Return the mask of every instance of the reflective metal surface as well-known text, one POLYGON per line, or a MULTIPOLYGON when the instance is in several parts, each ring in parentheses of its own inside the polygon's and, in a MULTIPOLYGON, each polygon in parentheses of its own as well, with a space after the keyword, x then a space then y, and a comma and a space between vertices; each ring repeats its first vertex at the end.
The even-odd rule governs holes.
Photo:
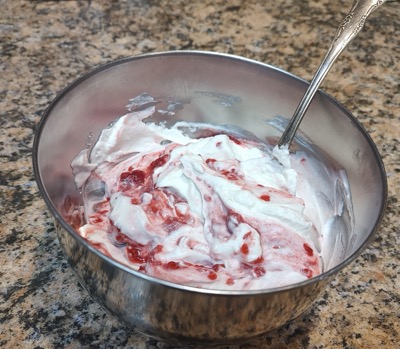
POLYGON ((341 53, 355 36, 360 32, 363 27, 368 16, 382 5, 387 0, 355 0, 351 9, 339 26, 335 37, 327 53, 316 72, 306 92, 295 111, 292 118, 289 123, 287 129, 285 130, 278 143, 280 147, 290 146, 296 132, 304 116, 313 97, 317 91, 320 85, 334 63, 341 53))
MULTIPOLYGON (((350 113, 323 92, 317 94, 300 129, 304 139, 320 148, 343 166, 348 174, 354 205, 354 231, 352 237, 337 236, 338 243, 345 238, 353 242, 338 249, 336 263, 318 277, 297 285, 264 291, 224 291, 202 290, 158 280, 128 269, 100 253, 80 238, 63 219, 60 210, 66 195, 79 197, 74 184, 70 166, 71 159, 88 143, 88 134, 95 140, 101 130, 117 117, 126 113, 128 100, 143 93, 156 97, 158 113, 154 117, 159 120, 174 120, 201 121, 222 124, 233 124, 252 132, 262 139, 273 136, 277 139, 281 133, 270 125, 276 115, 290 116, 307 87, 307 83, 274 67, 237 57, 212 53, 180 51, 140 56, 121 60, 96 69, 73 83, 58 95, 46 111, 38 128, 33 151, 34 169, 40 191, 55 219, 60 242, 69 262, 82 284, 95 299, 120 320, 146 334, 183 343, 226 343, 251 338, 276 328, 304 312, 320 294, 334 275, 358 256, 376 232, 385 208, 387 193, 385 172, 379 155, 370 138, 350 113)), ((135 101, 129 104, 135 108, 135 101)))

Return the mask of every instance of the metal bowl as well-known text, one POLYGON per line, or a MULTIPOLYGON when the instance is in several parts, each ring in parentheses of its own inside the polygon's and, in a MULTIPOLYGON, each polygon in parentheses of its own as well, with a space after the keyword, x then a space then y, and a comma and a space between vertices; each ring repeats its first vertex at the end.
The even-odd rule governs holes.
POLYGON ((57 96, 45 112, 38 128, 33 151, 34 170, 40 191, 55 219, 60 242, 68 261, 86 290, 106 309, 121 321, 147 335, 186 344, 207 343, 211 344, 235 342, 251 338, 279 327, 303 313, 318 297, 332 278, 359 255, 373 237, 383 216, 387 197, 386 175, 378 151, 367 133, 350 113, 331 97, 321 91, 317 94, 301 126, 301 133, 306 141, 317 146, 346 169, 351 190, 354 213, 354 230, 351 237, 338 234, 333 240, 332 250, 337 259, 323 274, 302 283, 274 289, 251 291, 223 291, 198 289, 157 279, 129 269, 99 252, 78 235, 64 220, 60 211, 66 196, 79 197, 73 181, 70 164, 75 155, 86 146, 89 134, 93 140, 115 118, 126 113, 127 100, 145 92, 156 98, 156 119, 181 120, 237 125, 261 138, 279 136, 281 132, 270 125, 276 115, 290 117, 307 86, 306 82, 277 68, 239 57, 205 52, 179 51, 145 55, 119 60, 95 69, 72 83, 57 96))

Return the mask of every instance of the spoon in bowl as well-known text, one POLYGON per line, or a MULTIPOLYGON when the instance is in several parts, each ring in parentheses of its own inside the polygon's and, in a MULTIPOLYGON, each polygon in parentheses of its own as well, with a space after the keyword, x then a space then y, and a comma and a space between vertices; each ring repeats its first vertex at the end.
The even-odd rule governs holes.
POLYGON ((361 30, 368 16, 387 0, 355 0, 350 11, 338 27, 335 37, 325 57, 316 72, 308 88, 278 142, 278 148, 290 147, 296 132, 312 100, 320 85, 335 61, 348 44, 361 30))

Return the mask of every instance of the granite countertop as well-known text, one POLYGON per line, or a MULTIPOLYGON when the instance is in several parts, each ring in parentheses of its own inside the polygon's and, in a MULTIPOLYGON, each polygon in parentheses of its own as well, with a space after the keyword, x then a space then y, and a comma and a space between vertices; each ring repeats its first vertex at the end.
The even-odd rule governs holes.
MULTIPOLYGON (((277 66, 305 79, 310 79, 328 47, 338 24, 350 8, 351 0, 315 1, 209 0, 194 2, 179 0, 89 1, 14 1, 0 0, 0 69, 1 73, 0 102, 0 348, 174 348, 168 344, 133 333, 100 308, 79 284, 61 251, 51 216, 39 194, 32 171, 31 150, 36 127, 45 108, 60 90, 79 76, 97 65, 122 57, 148 52, 181 49, 209 50, 240 55, 277 66)), ((387 212, 377 235, 362 255, 335 278, 316 302, 304 315, 280 329, 248 343, 224 348, 399 348, 400 322, 399 204, 400 180, 400 3, 391 2, 386 4, 369 18, 365 29, 343 54, 324 82, 323 89, 337 99, 359 119, 375 141, 387 170, 389 193, 387 212)))

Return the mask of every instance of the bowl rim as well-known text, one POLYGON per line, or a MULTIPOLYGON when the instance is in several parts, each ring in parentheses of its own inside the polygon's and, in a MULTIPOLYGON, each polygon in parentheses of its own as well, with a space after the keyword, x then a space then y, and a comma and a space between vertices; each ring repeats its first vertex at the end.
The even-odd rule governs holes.
POLYGON ((69 234, 98 257, 117 268, 136 277, 182 291, 213 295, 229 295, 242 296, 288 292, 286 291, 313 285, 323 280, 327 281, 357 258, 368 246, 376 234, 385 214, 388 198, 388 188, 386 172, 382 159, 374 142, 369 134, 355 116, 345 107, 332 96, 320 89, 318 91, 321 96, 335 105, 354 124, 370 146, 379 169, 382 189, 382 202, 379 208, 379 214, 376 221, 367 237, 357 250, 333 268, 310 279, 297 283, 279 287, 251 290, 227 290, 202 288, 180 284, 154 277, 132 269, 107 256, 91 245, 66 222, 53 204, 42 181, 39 168, 38 151, 41 135, 47 121, 52 111, 68 92, 81 83, 99 73, 122 64, 150 58, 173 56, 194 56, 213 57, 232 60, 242 63, 253 65, 282 74, 291 79, 306 85, 310 84, 306 80, 275 66, 240 56, 230 54, 211 51, 187 50, 172 50, 147 53, 120 58, 98 66, 82 74, 57 93, 43 113, 35 131, 32 153, 33 172, 40 194, 57 223, 69 234))

